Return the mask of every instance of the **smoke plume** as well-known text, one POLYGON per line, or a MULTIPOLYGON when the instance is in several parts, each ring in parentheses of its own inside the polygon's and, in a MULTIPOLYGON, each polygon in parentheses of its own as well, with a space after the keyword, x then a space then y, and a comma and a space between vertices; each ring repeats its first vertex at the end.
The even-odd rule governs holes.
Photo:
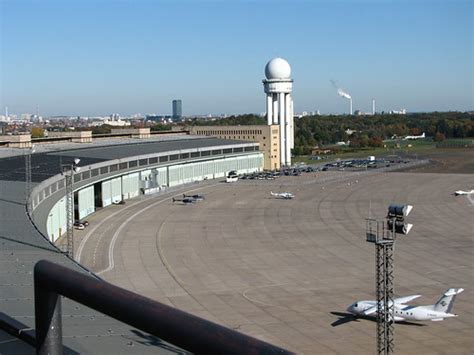
POLYGON ((351 99, 351 97, 348 93, 344 92, 340 87, 337 91, 338 95, 340 95, 342 97, 349 99, 351 99))
POLYGON ((330 80, 330 81, 333 86, 333 87, 337 89, 337 94, 342 97, 349 99, 351 99, 351 98, 350 94, 346 93, 342 88, 338 87, 338 86, 335 80, 330 80))

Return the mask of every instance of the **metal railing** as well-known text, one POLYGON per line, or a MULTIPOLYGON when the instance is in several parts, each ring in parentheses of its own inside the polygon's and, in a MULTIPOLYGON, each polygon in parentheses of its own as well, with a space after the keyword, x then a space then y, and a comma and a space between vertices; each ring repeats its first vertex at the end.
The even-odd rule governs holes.
POLYGON ((36 344, 37 354, 63 354, 60 295, 64 296, 141 330, 188 351, 195 353, 218 354, 292 354, 286 350, 248 336, 174 308, 73 270, 58 265, 42 259, 34 267, 35 315, 36 329, 36 344))

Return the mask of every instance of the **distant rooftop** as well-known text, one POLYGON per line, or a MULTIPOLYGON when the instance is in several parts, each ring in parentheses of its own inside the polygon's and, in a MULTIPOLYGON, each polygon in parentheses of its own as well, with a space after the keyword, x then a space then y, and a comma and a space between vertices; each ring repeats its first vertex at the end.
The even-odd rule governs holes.
MULTIPOLYGON (((77 143, 67 142, 37 143, 33 142, 36 153, 44 153, 87 148, 108 146, 113 145, 144 144, 158 142, 182 140, 202 139, 202 137, 191 136, 189 135, 185 136, 169 135, 153 135, 149 138, 145 139, 131 138, 117 137, 93 139, 91 143, 77 143)), ((26 154, 28 150, 21 148, 14 148, 0 147, 0 158, 4 158, 26 154)))

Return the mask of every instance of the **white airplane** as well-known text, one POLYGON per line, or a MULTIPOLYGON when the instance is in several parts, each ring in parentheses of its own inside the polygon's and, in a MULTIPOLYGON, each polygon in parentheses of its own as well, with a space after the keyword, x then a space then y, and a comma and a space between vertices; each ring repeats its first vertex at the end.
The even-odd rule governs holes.
POLYGON ((289 192, 275 193, 271 192, 271 195, 278 198, 286 199, 290 199, 294 198, 294 194, 293 194, 289 192))
MULTIPOLYGON (((416 306, 407 305, 407 303, 421 296, 422 295, 414 295, 398 298, 394 300, 394 321, 440 321, 444 320, 444 318, 457 317, 457 314, 449 313, 451 312, 456 295, 457 295, 465 290, 461 288, 449 288, 434 305, 416 306)), ((376 317, 377 305, 376 301, 359 301, 350 305, 346 310, 356 316, 369 317, 376 317)))
POLYGON ((463 195, 467 195, 474 194, 474 190, 466 191, 460 190, 458 190, 454 192, 455 197, 456 196, 463 195))
POLYGON ((409 135, 403 138, 403 140, 411 140, 422 139, 426 138, 425 135, 424 131, 421 135, 417 136, 415 135, 411 136, 409 135))

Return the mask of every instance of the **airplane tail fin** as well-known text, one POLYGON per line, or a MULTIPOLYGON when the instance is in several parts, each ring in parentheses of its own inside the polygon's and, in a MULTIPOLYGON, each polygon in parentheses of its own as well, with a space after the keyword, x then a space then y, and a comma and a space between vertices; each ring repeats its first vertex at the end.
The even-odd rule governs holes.
POLYGON ((423 138, 425 138, 425 132, 422 132, 424 133, 420 136, 423 138))
POLYGON ((449 288, 434 305, 433 309, 436 311, 444 312, 446 313, 450 313, 452 309, 456 296, 460 293, 464 291, 464 289, 460 288, 457 289, 453 288, 449 288))

